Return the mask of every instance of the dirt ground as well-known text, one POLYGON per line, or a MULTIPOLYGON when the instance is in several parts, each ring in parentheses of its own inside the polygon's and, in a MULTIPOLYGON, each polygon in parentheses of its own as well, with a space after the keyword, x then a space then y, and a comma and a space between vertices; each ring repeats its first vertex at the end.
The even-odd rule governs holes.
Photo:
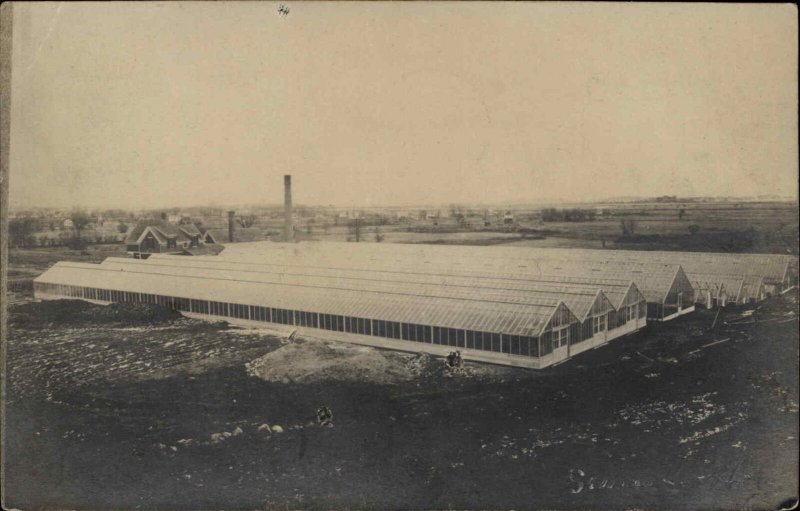
POLYGON ((370 347, 342 343, 298 340, 269 353, 247 364, 248 374, 271 382, 294 383, 318 383, 328 381, 385 384, 399 384, 438 376, 463 377, 477 377, 492 379, 514 376, 515 369, 489 364, 475 364, 447 371, 442 371, 442 359, 421 353, 414 354, 375 349, 370 347))
POLYGON ((265 331, 233 328, 190 320, 157 308, 99 307, 75 301, 17 304, 11 308, 5 434, 5 506, 26 509, 57 508, 230 509, 632 509, 772 509, 797 494, 798 434, 798 322, 796 293, 767 301, 754 311, 726 309, 712 332, 713 311, 702 311, 646 330, 583 354, 554 368, 537 371, 468 363, 462 371, 447 370, 439 358, 314 341, 278 339, 265 331), (324 404, 332 408, 334 427, 320 427, 313 420, 316 408, 324 404))

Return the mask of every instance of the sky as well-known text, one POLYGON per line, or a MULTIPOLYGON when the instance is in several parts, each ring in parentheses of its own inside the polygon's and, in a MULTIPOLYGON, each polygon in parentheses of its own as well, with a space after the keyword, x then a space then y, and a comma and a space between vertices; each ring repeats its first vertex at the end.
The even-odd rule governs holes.
POLYGON ((13 31, 10 173, 10 206, 135 208, 282 202, 283 174, 293 174, 294 202, 309 205, 359 206, 587 201, 624 196, 749 196, 771 194, 797 198, 798 165, 797 12, 791 4, 450 3, 426 2, 370 3, 284 2, 290 13, 281 16, 278 2, 15 3, 13 31))

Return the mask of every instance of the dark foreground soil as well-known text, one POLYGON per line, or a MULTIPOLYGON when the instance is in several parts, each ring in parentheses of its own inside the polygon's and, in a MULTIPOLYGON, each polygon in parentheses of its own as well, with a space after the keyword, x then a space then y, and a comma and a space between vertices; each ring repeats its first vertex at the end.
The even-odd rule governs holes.
MULTIPOLYGON (((282 341, 269 335, 188 320, 157 309, 100 307, 70 302, 16 305, 11 312, 5 428, 5 507, 25 508, 118 509, 539 509, 543 508, 654 509, 774 509, 797 494, 798 432, 798 304, 794 296, 772 299, 753 312, 726 309, 711 332, 714 312, 704 311, 648 329, 545 371, 476 369, 453 375, 435 364, 406 378, 379 382, 367 371, 363 380, 304 376, 303 382, 264 380, 247 371, 246 364, 282 347, 282 341), (315 409, 323 403, 334 411, 334 428, 319 427, 312 422, 315 409)), ((390 361, 399 355, 381 351, 390 361)))

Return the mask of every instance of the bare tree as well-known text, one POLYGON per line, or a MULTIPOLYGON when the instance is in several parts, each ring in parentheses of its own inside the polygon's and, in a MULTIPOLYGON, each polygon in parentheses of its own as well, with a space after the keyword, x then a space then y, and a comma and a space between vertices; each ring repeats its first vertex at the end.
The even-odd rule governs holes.
POLYGON ((635 234, 636 226, 636 222, 633 220, 621 220, 621 227, 623 236, 631 236, 635 234))
POLYGON ((26 247, 30 245, 33 239, 33 235, 38 229, 38 221, 34 218, 26 216, 11 219, 9 222, 9 236, 12 247, 26 247))
POLYGON ((348 230, 352 237, 352 240, 356 242, 360 242, 361 238, 361 221, 360 217, 352 220, 349 224, 348 230))
POLYGON ((241 215, 237 218, 238 222, 242 228, 247 228, 251 227, 256 223, 258 219, 255 215, 241 215))
POLYGON ((70 216, 76 235, 76 241, 80 243, 82 231, 88 225, 90 221, 90 217, 86 211, 82 209, 77 208, 72 210, 70 216))
POLYGON ((457 204, 451 204, 449 207, 450 216, 453 217, 457 217, 463 213, 463 207, 457 204))

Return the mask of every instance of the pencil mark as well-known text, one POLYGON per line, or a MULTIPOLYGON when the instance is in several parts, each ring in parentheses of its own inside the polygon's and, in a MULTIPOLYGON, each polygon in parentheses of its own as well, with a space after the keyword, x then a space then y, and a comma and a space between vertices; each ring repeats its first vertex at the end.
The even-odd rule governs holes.
POLYGON ((47 32, 40 42, 30 62, 26 68, 23 77, 23 81, 27 78, 34 64, 35 64, 44 45, 50 38, 55 27, 63 5, 63 3, 59 3, 55 13, 51 19, 47 32))

